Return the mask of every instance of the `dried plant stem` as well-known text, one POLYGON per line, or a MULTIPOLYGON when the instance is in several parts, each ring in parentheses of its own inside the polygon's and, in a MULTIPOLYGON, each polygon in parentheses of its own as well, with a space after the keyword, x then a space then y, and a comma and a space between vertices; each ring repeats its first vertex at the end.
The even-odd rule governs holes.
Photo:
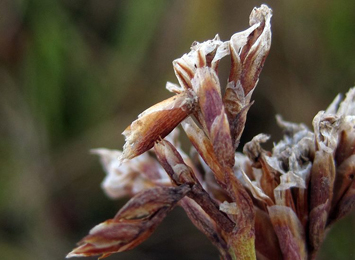
POLYGON ((313 132, 304 125, 286 122, 277 116, 277 121, 284 131, 284 139, 274 145, 273 151, 266 151, 260 146, 270 138, 264 134, 259 134, 243 147, 243 154, 235 152, 245 125, 248 111, 253 103, 251 96, 256 86, 271 44, 271 9, 264 5, 259 8, 254 8, 250 16, 250 26, 247 30, 234 34, 229 41, 223 42, 217 36, 209 41, 193 44, 190 52, 173 62, 174 70, 180 86, 168 82, 166 88, 177 95, 146 109, 124 132, 126 143, 122 152, 103 149, 94 150, 100 155, 107 174, 103 187, 110 197, 117 198, 127 195, 133 196, 114 218, 97 225, 68 256, 89 256, 99 254, 103 257, 133 248, 148 238, 163 219, 176 205, 182 206, 192 223, 209 238, 219 251, 222 258, 228 260, 296 260, 315 259, 329 226, 355 208, 355 88, 350 90, 343 102, 338 96, 328 109, 317 114, 313 121, 313 132), (231 69, 223 98, 217 69, 220 60, 227 55, 231 55, 231 69), (181 149, 176 128, 180 123, 192 145, 191 158, 181 149))

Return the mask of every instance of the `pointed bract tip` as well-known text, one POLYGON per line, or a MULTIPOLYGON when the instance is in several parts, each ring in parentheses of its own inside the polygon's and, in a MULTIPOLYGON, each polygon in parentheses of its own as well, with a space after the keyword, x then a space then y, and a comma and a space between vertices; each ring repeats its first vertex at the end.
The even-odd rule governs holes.
POLYGON ((74 250, 67 254, 66 258, 79 257, 85 257, 85 255, 83 254, 78 254, 74 252, 76 251, 74 248, 74 250))

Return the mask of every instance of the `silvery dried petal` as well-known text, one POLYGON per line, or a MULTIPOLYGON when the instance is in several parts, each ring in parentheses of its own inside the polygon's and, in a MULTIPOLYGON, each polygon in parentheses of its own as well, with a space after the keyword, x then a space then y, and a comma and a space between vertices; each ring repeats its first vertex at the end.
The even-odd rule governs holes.
POLYGON ((282 174, 286 174, 285 170, 283 166, 283 162, 281 160, 280 156, 278 156, 278 154, 273 153, 272 156, 266 156, 263 158, 269 167, 273 169, 275 171, 282 174))
POLYGON ((242 153, 236 152, 235 155, 235 164, 233 168, 234 175, 238 178, 245 187, 244 177, 243 176, 243 171, 248 177, 249 178, 253 180, 256 180, 254 173, 254 169, 252 168, 252 164, 248 157, 242 153))
POLYGON ((176 94, 180 94, 180 93, 184 92, 184 88, 179 85, 175 84, 171 82, 167 82, 166 85, 166 89, 171 92, 176 94))
MULTIPOLYGON (((308 127, 304 124, 298 124, 290 122, 285 121, 280 115, 276 115, 276 119, 277 123, 284 131, 284 133, 285 135, 293 138, 296 134, 300 132, 309 131, 308 127)), ((305 133, 304 135, 306 135, 305 133)))
POLYGON ((214 57, 213 58, 211 65, 212 68, 217 71, 217 68, 220 60, 224 57, 230 54, 229 42, 227 41, 222 43, 217 47, 217 50, 214 57))
POLYGON ((189 53, 185 54, 180 58, 173 61, 173 65, 175 74, 181 86, 182 86, 187 90, 192 88, 191 81, 195 74, 196 68, 200 68, 206 66, 211 66, 211 64, 213 59, 214 68, 216 68, 218 62, 218 58, 220 59, 227 55, 228 53, 224 44, 221 49, 218 50, 219 46, 222 45, 218 35, 214 39, 202 43, 194 42, 189 53), (219 56, 215 57, 216 52, 219 56))
POLYGON ((339 93, 336 97, 328 107, 326 110, 326 114, 333 114, 333 115, 337 114, 337 113, 339 106, 339 105, 342 100, 342 95, 340 94, 339 93))
POLYGON ((278 158, 279 164, 285 165, 287 167, 280 172, 284 173, 288 171, 299 172, 299 170, 304 171, 308 166, 310 160, 306 158, 310 158, 314 157, 314 134, 308 129, 306 125, 302 124, 297 124, 284 121, 280 116, 276 116, 277 122, 279 126, 283 129, 284 135, 283 139, 274 146, 273 151, 273 157, 278 158))
POLYGON ((345 99, 341 102, 338 110, 337 113, 338 116, 347 115, 355 115, 355 88, 351 88, 346 95, 345 99))
POLYGON ((297 175, 293 172, 289 172, 280 176, 280 183, 275 189, 275 191, 280 191, 287 190, 293 187, 301 188, 302 189, 306 189, 306 185, 304 180, 298 175, 297 175))
MULTIPOLYGON (((296 206, 298 201, 296 200, 291 192, 291 188, 298 188, 297 190, 293 189, 294 193, 300 189, 304 190, 306 189, 306 185, 303 179, 299 176, 290 171, 290 172, 281 175, 280 178, 280 183, 274 190, 274 195, 276 204, 279 205, 287 206, 291 208, 297 213, 296 206)), ((303 203, 303 199, 299 202, 303 203)))
MULTIPOLYGON (((244 31, 236 33, 231 37, 230 42, 231 56, 231 60, 232 64, 231 65, 231 69, 229 77, 229 82, 233 82, 236 83, 241 80, 240 79, 243 65, 241 59, 240 55, 243 48, 244 47, 245 47, 244 52, 247 53, 246 49, 251 46, 247 46, 249 36, 253 34, 253 33, 260 25, 260 23, 253 25, 249 28, 244 31)), ((246 94, 244 90, 243 89, 244 97, 246 94)))
POLYGON ((237 206, 235 202, 229 203, 226 201, 225 201, 219 205, 219 210, 228 214, 232 215, 236 215, 240 214, 240 210, 237 206))
POLYGON ((189 54, 194 60, 199 62, 195 62, 196 67, 211 66, 212 63, 217 63, 220 59, 229 54, 229 51, 226 44, 221 41, 219 35, 217 34, 214 39, 203 42, 203 43, 196 42, 195 41, 191 47, 191 51, 189 54), (220 49, 221 45, 223 45, 222 48, 221 47, 220 49), (202 61, 201 59, 200 55, 201 57, 202 55, 202 61), (218 56, 215 55, 218 53, 218 56))
POLYGON ((313 120, 313 125, 315 134, 316 146, 316 150, 322 150, 328 153, 333 153, 337 146, 338 142, 338 137, 340 128, 343 122, 343 119, 334 115, 327 115, 324 111, 320 111, 313 120))
POLYGON ((157 181, 161 184, 168 183, 169 180, 160 165, 151 157, 147 154, 144 154, 126 162, 121 163, 118 159, 122 154, 122 152, 117 150, 100 149, 91 150, 92 152, 99 155, 103 166, 107 174, 102 184, 102 187, 107 195, 112 198, 117 199, 129 195, 134 195, 141 191, 155 186, 157 181))
POLYGON ((270 137, 268 135, 264 134, 258 134, 249 142, 243 147, 243 153, 247 155, 252 162, 256 162, 258 161, 257 158, 259 158, 261 154, 264 151, 261 146, 261 143, 265 143, 270 137))
POLYGON ((264 193, 263 190, 258 187, 257 184, 252 182, 247 175, 243 172, 242 172, 244 180, 246 185, 244 186, 248 187, 249 190, 252 194, 254 198, 259 200, 263 202, 267 205, 270 206, 274 205, 274 203, 271 198, 264 193))
POLYGON ((265 159, 270 166, 278 172, 281 173, 280 178, 280 184, 274 189, 275 204, 288 206, 292 208, 297 214, 303 226, 306 226, 308 221, 308 191, 307 189, 310 178, 312 166, 311 158, 314 157, 314 134, 308 130, 306 126, 302 124, 296 124, 284 121, 280 116, 277 116, 277 123, 283 128, 284 134, 284 138, 274 146, 272 153, 272 157, 265 157, 265 159), (293 187, 298 189, 292 189, 292 195, 290 189, 293 187))
POLYGON ((265 194, 273 200, 274 200, 274 189, 279 185, 278 181, 280 173, 276 168, 274 164, 269 163, 278 160, 270 156, 270 153, 266 152, 261 146, 261 143, 266 142, 270 137, 264 134, 260 134, 251 139, 253 140, 249 142, 243 147, 243 152, 248 155, 248 156, 253 163, 253 167, 259 168, 262 170, 262 174, 258 182, 258 183, 265 194))

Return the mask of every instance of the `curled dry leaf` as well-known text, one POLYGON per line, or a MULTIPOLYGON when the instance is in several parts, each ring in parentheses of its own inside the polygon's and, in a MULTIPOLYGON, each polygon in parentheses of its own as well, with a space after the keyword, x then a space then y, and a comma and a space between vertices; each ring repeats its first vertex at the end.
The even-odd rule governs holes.
POLYGON ((156 160, 155 160, 148 154, 143 154, 131 160, 122 163, 117 159, 122 156, 122 152, 117 150, 101 149, 93 149, 92 153, 100 155, 101 162, 107 174, 101 186, 107 195, 112 198, 116 199, 127 196, 127 195, 132 196, 146 189, 154 187, 158 183, 163 185, 167 185, 171 182, 167 177, 163 169, 156 160))

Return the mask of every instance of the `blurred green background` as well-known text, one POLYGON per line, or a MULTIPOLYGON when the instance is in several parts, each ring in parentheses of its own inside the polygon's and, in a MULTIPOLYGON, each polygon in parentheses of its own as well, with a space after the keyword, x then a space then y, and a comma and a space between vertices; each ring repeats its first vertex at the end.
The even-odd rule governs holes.
MULTIPOLYGON (((112 201, 105 196, 100 187, 104 174, 97 157, 89 154, 89 148, 103 147, 121 149, 124 139, 119 133, 144 109, 171 95, 165 88, 165 81, 177 82, 170 62, 187 51, 194 40, 203 41, 212 38, 217 32, 225 41, 235 32, 247 28, 250 11, 263 1, 209 0, 184 1, 180 0, 161 1, 157 0, 0 0, 0 240, 0 256, 4 260, 62 259, 94 225, 113 217, 124 201, 112 201)), ((271 134, 275 142, 281 137, 274 119, 275 113, 281 113, 286 120, 311 124, 312 117, 320 110, 325 108, 339 92, 345 93, 355 82, 355 0, 326 1, 314 0, 265 1, 273 10, 273 44, 258 86, 254 94, 255 103, 250 112, 242 144, 261 132, 271 134)), ((195 230, 181 209, 175 209, 148 241, 132 251, 112 256, 108 259, 218 259, 218 253, 204 236, 195 230)), ((318 259, 355 259, 354 235, 355 231, 355 215, 353 214, 337 224, 327 238, 318 259)), ((221 74, 223 83, 228 73, 221 74)))

